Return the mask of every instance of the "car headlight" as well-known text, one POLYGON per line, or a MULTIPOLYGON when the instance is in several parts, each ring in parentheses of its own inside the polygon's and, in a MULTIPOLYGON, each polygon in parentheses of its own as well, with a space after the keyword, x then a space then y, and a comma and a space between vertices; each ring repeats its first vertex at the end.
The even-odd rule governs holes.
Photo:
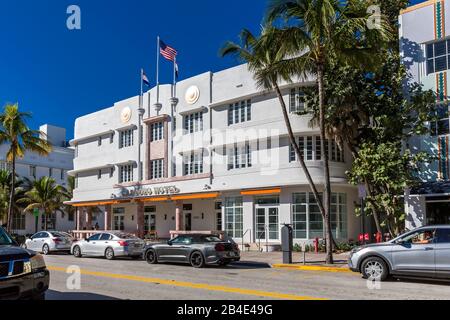
POLYGON ((37 254, 30 259, 32 272, 33 271, 46 268, 46 265, 43 256, 39 254, 37 254))
POLYGON ((355 247, 357 248, 353 248, 351 252, 351 254, 354 254, 362 250, 364 247, 355 247))

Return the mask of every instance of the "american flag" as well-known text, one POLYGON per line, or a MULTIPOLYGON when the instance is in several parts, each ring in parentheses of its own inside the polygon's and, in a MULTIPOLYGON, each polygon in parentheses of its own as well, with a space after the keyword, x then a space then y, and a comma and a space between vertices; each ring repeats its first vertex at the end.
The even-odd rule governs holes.
POLYGON ((175 61, 175 59, 178 53, 175 49, 167 45, 161 40, 160 41, 160 52, 162 56, 166 59, 170 61, 175 61))

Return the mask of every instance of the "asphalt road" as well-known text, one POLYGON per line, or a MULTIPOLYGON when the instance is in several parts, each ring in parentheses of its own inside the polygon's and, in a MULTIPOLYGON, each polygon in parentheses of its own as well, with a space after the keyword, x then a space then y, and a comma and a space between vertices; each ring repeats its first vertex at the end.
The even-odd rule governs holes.
POLYGON ((382 299, 402 300, 417 299, 450 299, 450 283, 439 283, 427 281, 395 280, 381 283, 379 287, 370 285, 357 274, 352 273, 271 269, 268 265, 246 261, 222 268, 210 267, 203 269, 196 269, 182 265, 149 265, 144 261, 137 261, 125 259, 110 261, 100 258, 87 258, 77 259, 68 255, 54 255, 44 257, 51 272, 51 284, 47 296, 47 300, 99 300, 120 299, 143 300, 210 300, 289 299, 335 299, 339 300, 382 299), (72 265, 81 271, 80 288, 68 288, 77 284, 76 278, 66 272, 72 265))

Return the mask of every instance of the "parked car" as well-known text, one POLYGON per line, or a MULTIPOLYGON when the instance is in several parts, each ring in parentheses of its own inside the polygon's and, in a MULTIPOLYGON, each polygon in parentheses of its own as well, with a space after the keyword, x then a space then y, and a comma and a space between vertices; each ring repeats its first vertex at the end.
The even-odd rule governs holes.
POLYGON ((61 232, 46 231, 42 231, 35 234, 29 239, 26 240, 24 247, 31 250, 42 253, 45 255, 51 254, 53 252, 70 252, 71 247, 73 242, 73 238, 69 234, 61 232))
POLYGON ((22 299, 45 300, 45 293, 49 287, 49 272, 46 267, 43 257, 35 252, 22 248, 8 235, 4 229, 0 227, 0 300, 15 300, 22 299))
POLYGON ((218 265, 225 266, 232 262, 240 261, 240 251, 238 245, 232 241, 222 241, 219 237, 212 235, 192 234, 194 235, 181 235, 163 244, 154 244, 147 246, 144 251, 144 259, 150 264, 155 264, 161 262, 185 263, 197 268, 201 268, 207 265, 218 265))
POLYGON ((136 259, 142 258, 143 249, 145 245, 144 241, 138 238, 133 235, 121 232, 105 232, 103 233, 98 233, 85 240, 74 242, 71 249, 71 253, 76 257, 81 258, 82 256, 103 257, 109 260, 112 260, 117 257, 130 257, 136 259))
POLYGON ((384 281, 390 276, 400 276, 442 279, 450 279, 450 225, 443 226, 432 226, 422 227, 406 233, 386 243, 366 245, 353 249, 349 261, 349 266, 352 271, 362 273, 363 277, 368 279, 384 281))

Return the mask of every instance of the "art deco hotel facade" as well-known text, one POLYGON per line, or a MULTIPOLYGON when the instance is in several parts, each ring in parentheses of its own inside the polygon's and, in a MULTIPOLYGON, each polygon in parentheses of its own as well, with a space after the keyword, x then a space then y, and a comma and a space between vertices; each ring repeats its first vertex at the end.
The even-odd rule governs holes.
MULTIPOLYGON (((296 242, 304 242, 318 237, 323 239, 323 221, 300 166, 290 145, 279 102, 275 93, 259 91, 246 65, 215 73, 208 72, 185 80, 177 84, 176 90, 170 85, 161 85, 159 93, 156 87, 144 94, 141 103, 139 96, 115 103, 112 107, 78 118, 75 125, 75 138, 71 143, 75 148, 74 170, 69 173, 76 177, 76 188, 72 204, 78 208, 77 224, 78 230, 91 230, 93 218, 106 230, 122 230, 143 236, 149 232, 157 234, 159 238, 169 238, 175 231, 224 231, 235 239, 249 243, 265 242, 280 243, 280 231, 283 224, 293 224, 296 242), (104 213, 96 214, 94 207, 100 208, 104 213)), ((360 223, 353 212, 358 199, 357 189, 348 185, 345 173, 351 166, 351 155, 341 149, 332 141, 328 141, 328 150, 331 162, 333 232, 338 240, 356 239, 360 231, 360 223)), ((304 108, 301 87, 313 84, 312 82, 282 85, 285 100, 289 105, 293 127, 314 180, 320 186, 323 182, 319 129, 310 127, 310 117, 297 114, 304 108)))

